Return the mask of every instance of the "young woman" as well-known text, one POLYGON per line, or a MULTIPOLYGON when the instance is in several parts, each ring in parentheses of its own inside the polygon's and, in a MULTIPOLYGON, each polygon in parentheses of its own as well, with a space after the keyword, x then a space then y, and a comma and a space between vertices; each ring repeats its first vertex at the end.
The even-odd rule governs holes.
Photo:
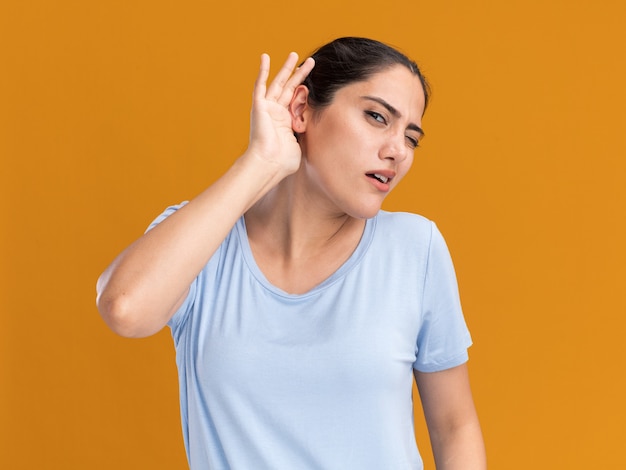
POLYGON ((470 338, 461 311, 454 272, 444 240, 433 223, 417 215, 380 211, 383 200, 409 170, 422 133, 421 122, 428 98, 428 87, 416 65, 401 53, 375 40, 343 37, 324 46, 294 70, 298 55, 292 53, 268 87, 270 59, 264 54, 254 89, 249 147, 221 178, 190 202, 167 209, 152 225, 149 231, 117 257, 98 280, 98 307, 107 324, 121 336, 149 336, 169 324, 175 341, 179 374, 183 431, 189 462, 192 469, 286 469, 394 470, 423 468, 413 432, 412 379, 416 379, 438 469, 484 469, 485 459, 481 433, 470 390, 466 364, 470 338))

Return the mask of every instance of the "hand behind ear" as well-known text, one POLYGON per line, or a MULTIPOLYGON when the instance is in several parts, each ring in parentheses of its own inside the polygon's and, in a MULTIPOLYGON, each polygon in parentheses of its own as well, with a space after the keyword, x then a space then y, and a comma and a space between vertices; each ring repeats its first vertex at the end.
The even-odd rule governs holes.
POLYGON ((308 58, 300 67, 293 71, 298 59, 298 54, 292 52, 268 88, 267 83, 270 67, 270 57, 266 54, 261 55, 261 64, 259 74, 255 83, 251 116, 251 128, 248 152, 260 158, 270 164, 277 165, 285 176, 294 172, 299 168, 301 156, 300 147, 294 135, 294 131, 299 132, 303 125, 300 117, 306 107, 308 92, 307 87, 300 85, 313 68, 314 62, 312 58, 308 58))

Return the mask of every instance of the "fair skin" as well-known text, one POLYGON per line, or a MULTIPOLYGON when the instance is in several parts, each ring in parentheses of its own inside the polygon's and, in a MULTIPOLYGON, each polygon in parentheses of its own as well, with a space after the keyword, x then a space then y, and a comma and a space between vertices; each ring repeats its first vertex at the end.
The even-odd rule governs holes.
POLYGON ((373 76, 370 80, 349 85, 340 89, 329 106, 318 112, 307 105, 308 89, 298 86, 289 105, 294 130, 298 133, 303 155, 299 170, 276 186, 245 215, 252 249, 259 267, 273 284, 290 293, 305 293, 331 275, 350 255, 358 243, 364 229, 365 219, 376 215, 387 194, 398 184, 411 167, 415 146, 421 135, 418 131, 424 106, 424 97, 419 80, 404 67, 398 66, 373 76), (374 174, 386 175, 390 180, 385 184, 373 178, 374 174), (395 114, 391 113, 381 102, 393 107, 395 114))
POLYGON ((470 385, 467 364, 439 372, 425 373, 415 371, 415 378, 426 420, 437 470, 483 470, 487 468, 485 450, 480 425, 473 401, 470 385))
MULTIPOLYGON (((307 103, 308 89, 300 85, 315 64, 309 58, 296 71, 297 55, 292 53, 271 83, 267 85, 270 64, 268 55, 262 55, 260 72, 254 87, 249 148, 219 180, 120 254, 98 279, 98 307, 105 321, 116 333, 131 337, 149 336, 163 328, 185 298, 190 284, 208 261, 238 219, 244 214, 253 255, 258 265, 270 282, 288 293, 306 293, 337 270, 351 254, 360 240, 366 220, 377 213, 384 199, 411 167, 415 146, 421 135, 421 118, 424 108, 424 95, 419 79, 402 66, 394 66, 375 74, 367 80, 346 85, 337 92, 331 104, 321 110, 312 109, 307 103)), ((426 374, 417 372, 416 378, 425 412, 438 469, 485 469, 481 434, 473 404, 465 365, 447 371, 426 374)))

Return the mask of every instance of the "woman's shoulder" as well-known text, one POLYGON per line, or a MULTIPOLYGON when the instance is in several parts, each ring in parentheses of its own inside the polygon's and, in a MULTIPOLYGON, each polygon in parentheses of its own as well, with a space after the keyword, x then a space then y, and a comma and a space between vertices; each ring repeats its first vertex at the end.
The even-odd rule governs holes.
POLYGON ((391 212, 380 210, 376 217, 377 221, 377 229, 384 231, 389 231, 408 234, 413 237, 420 234, 430 237, 434 224, 431 220, 419 214, 404 212, 391 212))
POLYGON ((413 272, 423 277, 429 258, 433 241, 438 237, 434 234, 437 230, 435 224, 426 217, 413 213, 380 211, 375 218, 375 226, 369 253, 372 258, 383 259, 386 266, 399 272, 408 273, 413 272))
POLYGON ((426 254, 429 250, 433 237, 437 231, 436 225, 432 221, 425 217, 417 214, 405 212, 395 212, 379 211, 376 217, 373 242, 378 248, 386 252, 390 250, 394 252, 404 253, 404 255, 415 255, 416 251, 422 254, 426 254))

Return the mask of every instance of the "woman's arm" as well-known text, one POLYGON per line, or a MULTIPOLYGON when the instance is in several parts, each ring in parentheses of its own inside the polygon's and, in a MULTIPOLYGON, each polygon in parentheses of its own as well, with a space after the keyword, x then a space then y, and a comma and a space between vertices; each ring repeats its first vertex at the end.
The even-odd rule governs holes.
POLYGON ((301 152, 292 130, 290 113, 287 108, 295 89, 304 79, 313 67, 313 60, 309 59, 293 73, 298 57, 292 52, 270 86, 266 87, 270 64, 268 55, 262 55, 260 71, 254 86, 249 147, 225 174, 202 193, 124 250, 101 275, 97 283, 97 306, 106 323, 118 334, 131 337, 149 336, 163 328, 185 299, 190 285, 220 245, 239 217, 283 178, 296 171, 300 164, 301 152))
POLYGON ((486 470, 486 457, 482 435, 470 388, 466 364, 440 372, 426 373, 415 371, 415 376, 427 424, 437 470, 486 470))

